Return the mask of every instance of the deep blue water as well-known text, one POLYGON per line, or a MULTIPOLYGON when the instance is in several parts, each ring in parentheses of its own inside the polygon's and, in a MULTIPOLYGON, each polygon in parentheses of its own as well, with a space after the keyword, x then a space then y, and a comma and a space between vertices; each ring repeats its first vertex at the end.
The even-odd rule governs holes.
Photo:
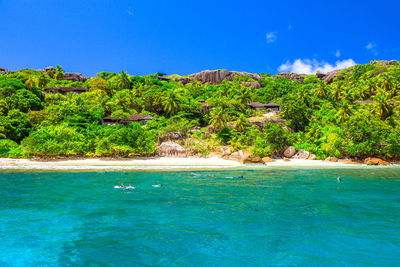
POLYGON ((210 266, 346 266, 350 265, 389 266, 400 266, 400 168, 365 168, 361 169, 318 170, 263 170, 199 172, 205 174, 216 173, 216 178, 191 176, 189 172, 135 172, 124 174, 120 172, 42 173, 0 173, 0 266, 210 266), (124 192, 112 187, 120 182, 130 183, 138 188, 133 192, 124 192), (245 179, 239 180, 223 178, 244 175, 245 179), (150 187, 158 182, 165 186, 158 188, 150 187), (342 176, 342 184, 335 181, 338 175, 342 176))

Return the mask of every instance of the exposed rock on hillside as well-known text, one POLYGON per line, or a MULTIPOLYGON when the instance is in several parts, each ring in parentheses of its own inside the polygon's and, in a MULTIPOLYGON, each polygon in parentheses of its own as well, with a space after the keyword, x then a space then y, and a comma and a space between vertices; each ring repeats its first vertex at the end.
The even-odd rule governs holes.
POLYGON ((245 72, 237 72, 225 70, 206 70, 198 73, 192 74, 187 77, 182 77, 175 79, 185 84, 186 83, 187 83, 191 80, 197 80, 202 82, 203 83, 208 84, 212 83, 213 84, 219 84, 224 80, 232 81, 235 75, 245 76, 246 75, 255 80, 257 80, 263 78, 259 75, 245 72))
POLYGON ((245 83, 246 87, 252 87, 256 89, 262 88, 261 87, 261 86, 259 82, 247 82, 245 83))
POLYGON ((79 73, 64 73, 64 77, 63 80, 73 81, 77 81, 84 82, 88 79, 85 76, 79 73))
POLYGON ((45 68, 44 69, 43 71, 45 72, 48 72, 56 68, 53 68, 55 67, 49 66, 45 68))
POLYGON ((376 61, 372 61, 371 64, 375 64, 373 65, 380 64, 386 66, 391 65, 395 65, 399 63, 397 60, 392 60, 388 61, 384 60, 374 60, 376 61))
POLYGON ((307 76, 304 74, 300 74, 284 72, 282 73, 280 73, 273 76, 273 79, 280 77, 284 78, 289 79, 293 82, 294 81, 300 81, 298 82, 303 83, 304 81, 304 76, 307 76))
POLYGON ((329 72, 326 76, 324 80, 325 82, 329 84, 329 83, 333 82, 333 79, 338 76, 339 72, 344 71, 342 70, 346 70, 351 71, 352 70, 354 66, 350 66, 352 67, 341 69, 339 69, 329 72))
POLYGON ((187 151, 183 147, 176 143, 169 141, 165 142, 163 142, 157 149, 158 155, 162 156, 171 157, 182 157, 186 156, 187 151))

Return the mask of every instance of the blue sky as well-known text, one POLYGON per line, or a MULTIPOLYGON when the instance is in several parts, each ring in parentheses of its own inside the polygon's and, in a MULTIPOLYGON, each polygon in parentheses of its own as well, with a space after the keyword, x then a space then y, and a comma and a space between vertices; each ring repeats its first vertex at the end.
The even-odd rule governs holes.
POLYGON ((0 67, 13 70, 24 68, 38 68, 59 64, 67 71, 80 72, 91 77, 100 71, 119 72, 123 70, 140 75, 160 72, 185 75, 207 69, 225 69, 258 73, 276 73, 280 71, 311 72, 318 70, 325 72, 337 67, 343 67, 357 63, 366 63, 375 59, 400 59, 400 22, 398 15, 400 8, 398 1, 341 0, 333 1, 208 1, 189 1, 71 0, 0 0, 0 67))

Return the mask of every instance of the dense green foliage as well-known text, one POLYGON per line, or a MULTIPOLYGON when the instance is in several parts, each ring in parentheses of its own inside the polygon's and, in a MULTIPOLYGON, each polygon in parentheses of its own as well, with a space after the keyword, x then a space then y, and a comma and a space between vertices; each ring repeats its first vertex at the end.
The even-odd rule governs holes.
POLYGON ((229 146, 235 151, 242 149, 265 157, 278 152, 288 145, 307 150, 321 158, 329 156, 344 157, 356 157, 379 156, 387 158, 400 158, 400 123, 399 112, 400 64, 388 65, 381 62, 372 62, 341 71, 329 84, 313 75, 306 76, 303 83, 283 78, 262 74, 262 79, 258 81, 262 88, 257 89, 245 87, 247 82, 255 82, 249 76, 237 76, 231 81, 224 81, 220 84, 204 84, 196 80, 183 84, 175 80, 159 81, 156 75, 142 76, 131 76, 125 72, 117 73, 102 72, 84 83, 63 80, 64 72, 60 66, 46 73, 32 70, 24 70, 0 75, 0 157, 56 156, 125 156, 154 154, 157 142, 169 134, 178 132, 186 139, 179 141, 194 153, 206 154, 218 150, 220 146, 229 146), (281 118, 285 119, 287 128, 278 123, 267 123, 262 128, 254 123, 264 119, 262 112, 246 109, 247 102, 277 103, 282 106, 281 118), (148 114, 155 118, 145 126, 135 123, 127 125, 101 125, 102 118, 107 115, 117 119, 128 119, 130 114, 148 114), (86 87, 89 91, 78 95, 71 93, 65 95, 45 93, 43 89, 52 86, 86 87), (200 99, 204 99, 210 110, 209 114, 204 114, 200 99), (359 100, 371 100, 365 104, 359 100))

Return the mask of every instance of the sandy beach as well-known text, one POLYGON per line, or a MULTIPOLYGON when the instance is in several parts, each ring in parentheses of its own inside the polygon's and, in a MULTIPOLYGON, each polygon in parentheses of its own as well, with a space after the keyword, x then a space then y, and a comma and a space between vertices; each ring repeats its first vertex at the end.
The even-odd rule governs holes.
POLYGON ((358 167, 361 165, 350 165, 340 162, 336 163, 319 160, 307 160, 293 159, 289 161, 278 160, 264 165, 257 165, 241 164, 235 161, 227 160, 216 157, 210 158, 196 158, 192 157, 182 158, 163 158, 120 159, 78 159, 46 160, 24 159, 18 159, 0 158, 0 170, 26 169, 41 170, 83 170, 87 169, 112 170, 118 169, 129 170, 142 170, 180 169, 203 169, 226 168, 245 168, 286 167, 347 167, 358 167))

